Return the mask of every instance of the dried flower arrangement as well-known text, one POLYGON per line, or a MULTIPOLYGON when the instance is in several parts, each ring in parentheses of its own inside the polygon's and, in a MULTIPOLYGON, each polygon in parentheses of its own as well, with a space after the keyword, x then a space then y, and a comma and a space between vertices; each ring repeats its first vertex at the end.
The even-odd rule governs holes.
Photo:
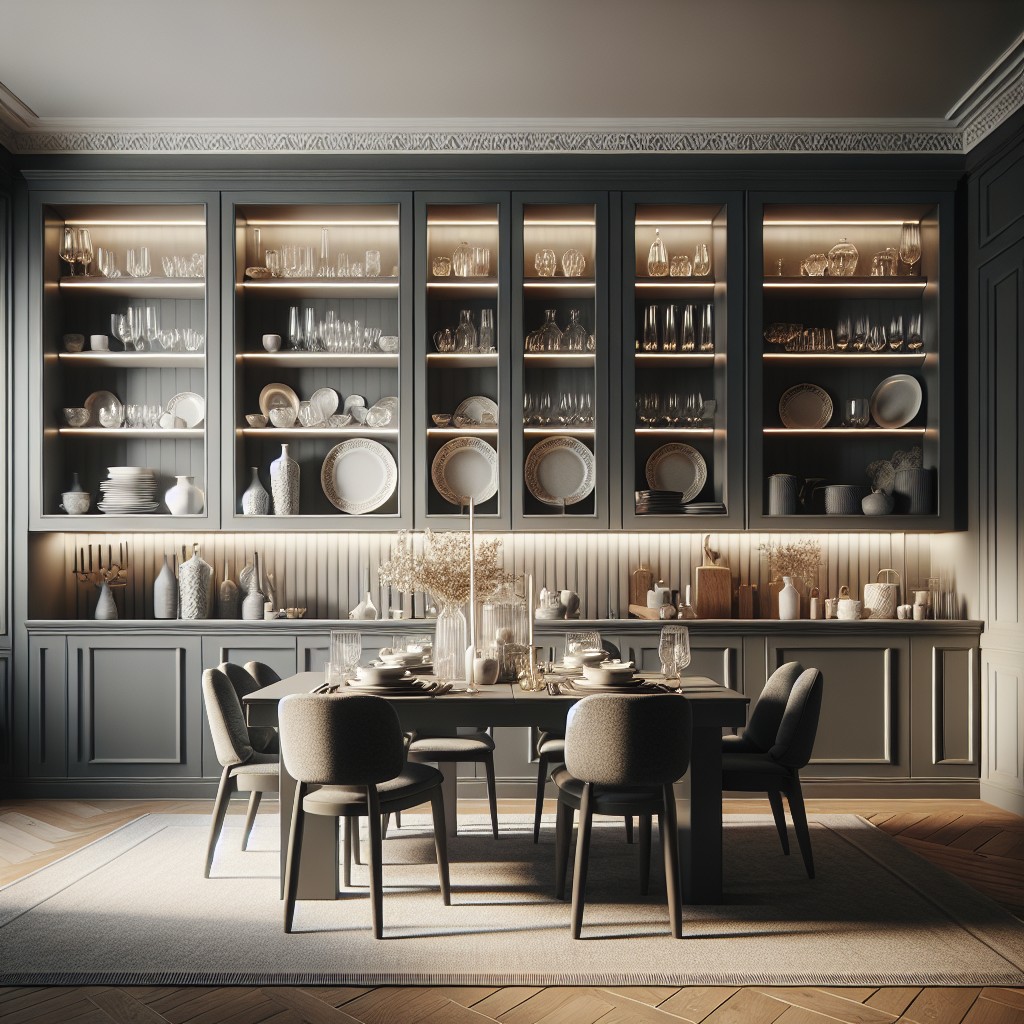
MULTIPOLYGON (((380 567, 379 580, 405 593, 421 590, 429 592, 438 601, 462 604, 468 600, 470 592, 469 565, 469 537, 467 533, 437 533, 427 530, 424 535, 422 557, 416 557, 408 533, 400 531, 391 558, 380 567)), ((476 540, 475 579, 478 598, 489 596, 500 584, 514 582, 515 576, 504 571, 500 559, 501 541, 496 538, 488 540, 476 540)))
POLYGON ((821 558, 821 548, 817 541, 808 539, 784 543, 761 543, 758 548, 768 559, 771 578, 793 577, 812 580, 816 579, 821 558))

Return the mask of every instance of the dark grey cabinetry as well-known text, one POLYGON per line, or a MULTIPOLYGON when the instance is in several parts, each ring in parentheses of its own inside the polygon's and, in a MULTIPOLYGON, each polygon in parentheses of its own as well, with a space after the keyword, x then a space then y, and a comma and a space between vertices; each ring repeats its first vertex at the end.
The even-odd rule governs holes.
POLYGON ((35 778, 61 778, 67 775, 67 659, 65 637, 31 637, 29 645, 28 736, 28 763, 31 776, 35 778))
POLYGON ((13 697, 11 685, 10 658, 8 652, 3 652, 0 656, 0 771, 9 773, 13 757, 12 738, 12 709, 13 697))

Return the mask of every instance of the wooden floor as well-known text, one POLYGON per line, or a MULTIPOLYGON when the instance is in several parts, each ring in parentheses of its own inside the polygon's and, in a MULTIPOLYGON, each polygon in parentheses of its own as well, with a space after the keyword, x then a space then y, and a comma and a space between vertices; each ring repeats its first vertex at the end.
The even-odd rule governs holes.
MULTIPOLYGON (((692 1024, 912 1024, 1024 1024, 1024 978, 1020 988, 770 988, 766 987, 532 988, 318 988, 78 987, 0 988, 0 1024, 166 1024, 356 1024, 625 1024, 688 1022, 692 1024)), ((907 800, 898 801, 810 800, 810 813, 859 813, 915 851, 1024 918, 1024 820, 977 801, 907 800)), ((89 843, 145 813, 209 813, 211 803, 202 801, 0 801, 0 885, 7 884, 89 843)), ((728 801, 728 813, 769 813, 766 801, 728 801)), ((528 801, 503 801, 503 813, 532 813, 528 801)), ((483 811, 470 802, 466 811, 483 811)))

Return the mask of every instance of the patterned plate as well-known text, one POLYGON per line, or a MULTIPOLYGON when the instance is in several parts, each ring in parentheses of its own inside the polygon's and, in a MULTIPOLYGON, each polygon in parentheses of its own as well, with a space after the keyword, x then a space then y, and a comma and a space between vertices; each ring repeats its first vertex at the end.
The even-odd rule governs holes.
POLYGON ((781 395, 779 406, 779 415, 784 426, 791 429, 809 429, 824 428, 831 420, 833 413, 832 400, 826 391, 817 385, 804 383, 790 388, 781 395))
POLYGON ((497 453, 485 440, 475 437, 458 437, 449 441, 440 448, 434 457, 431 468, 431 479, 438 493, 452 505, 463 507, 471 496, 478 505, 494 496, 498 489, 497 468, 497 453))
POLYGON ((328 500, 338 509, 349 514, 358 515, 376 510, 388 501, 394 493, 398 482, 397 466, 393 456, 383 444, 366 438, 353 438, 334 446, 328 453, 322 466, 321 485, 328 500))
POLYGON ((526 460, 524 472, 526 486, 530 493, 541 502, 551 505, 571 505, 582 500, 592 493, 595 485, 595 461, 593 452, 578 439, 570 437, 552 437, 543 440, 532 448, 526 460))
POLYGON ((705 460, 697 450, 690 445, 678 443, 670 443, 662 446, 652 453, 646 464, 645 473, 649 488, 657 490, 673 490, 681 493, 680 502, 688 502, 699 495, 707 479, 707 468, 705 460))

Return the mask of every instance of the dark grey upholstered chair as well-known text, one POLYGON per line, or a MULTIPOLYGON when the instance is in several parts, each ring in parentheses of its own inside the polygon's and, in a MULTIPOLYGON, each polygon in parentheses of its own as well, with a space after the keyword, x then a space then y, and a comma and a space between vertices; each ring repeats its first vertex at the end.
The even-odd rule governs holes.
POLYGON ((489 729, 452 736, 424 736, 414 733, 409 740, 407 750, 408 762, 417 764, 473 762, 482 763, 485 769, 489 806, 493 837, 498 838, 498 823, 495 774, 493 758, 494 740, 489 729))
POLYGON ((565 767, 556 770, 552 777, 559 794, 556 828, 556 897, 563 899, 575 809, 581 811, 572 893, 571 928, 573 938, 580 938, 583 917, 592 814, 640 816, 647 828, 640 828, 641 890, 646 893, 649 871, 651 815, 658 814, 672 936, 682 937, 681 900, 676 808, 673 783, 684 775, 689 763, 691 736, 691 712, 686 699, 674 694, 635 695, 595 694, 580 701, 571 711, 567 726, 565 767))
MULTIPOLYGON (((279 791, 278 753, 262 753, 254 749, 245 720, 239 696, 228 675, 218 668, 204 670, 202 684, 205 707, 217 756, 223 768, 213 812, 203 877, 209 878, 216 846, 223 826, 231 795, 236 792, 247 792, 252 795, 279 791)), ((250 802, 241 848, 246 847, 258 803, 250 802)))
MULTIPOLYGON (((771 695, 772 719, 779 717, 778 729, 765 750, 757 748, 766 741, 760 731, 748 737, 750 726, 730 743, 726 742, 723 754, 723 790, 767 793, 784 853, 789 855, 789 843, 781 796, 787 797, 804 863, 809 877, 814 878, 812 850, 798 772, 810 761, 819 718, 824 682, 819 670, 811 668, 799 673, 791 685, 781 716, 777 717, 776 694, 771 695)), ((763 693, 751 716, 751 725, 764 699, 763 693)), ((789 663, 773 674, 772 680, 784 669, 791 670, 797 663, 789 663)), ((786 674, 787 681, 792 672, 786 674)))
POLYGON ((346 870, 358 817, 367 816, 370 840, 369 865, 374 937, 383 937, 382 814, 406 809, 430 799, 441 892, 445 905, 451 905, 441 774, 431 766, 405 763, 403 737, 396 711, 382 698, 361 693, 349 696, 308 694, 286 696, 281 702, 279 715, 284 765, 297 784, 286 858, 284 929, 292 931, 305 815, 314 814, 346 819, 346 870))

